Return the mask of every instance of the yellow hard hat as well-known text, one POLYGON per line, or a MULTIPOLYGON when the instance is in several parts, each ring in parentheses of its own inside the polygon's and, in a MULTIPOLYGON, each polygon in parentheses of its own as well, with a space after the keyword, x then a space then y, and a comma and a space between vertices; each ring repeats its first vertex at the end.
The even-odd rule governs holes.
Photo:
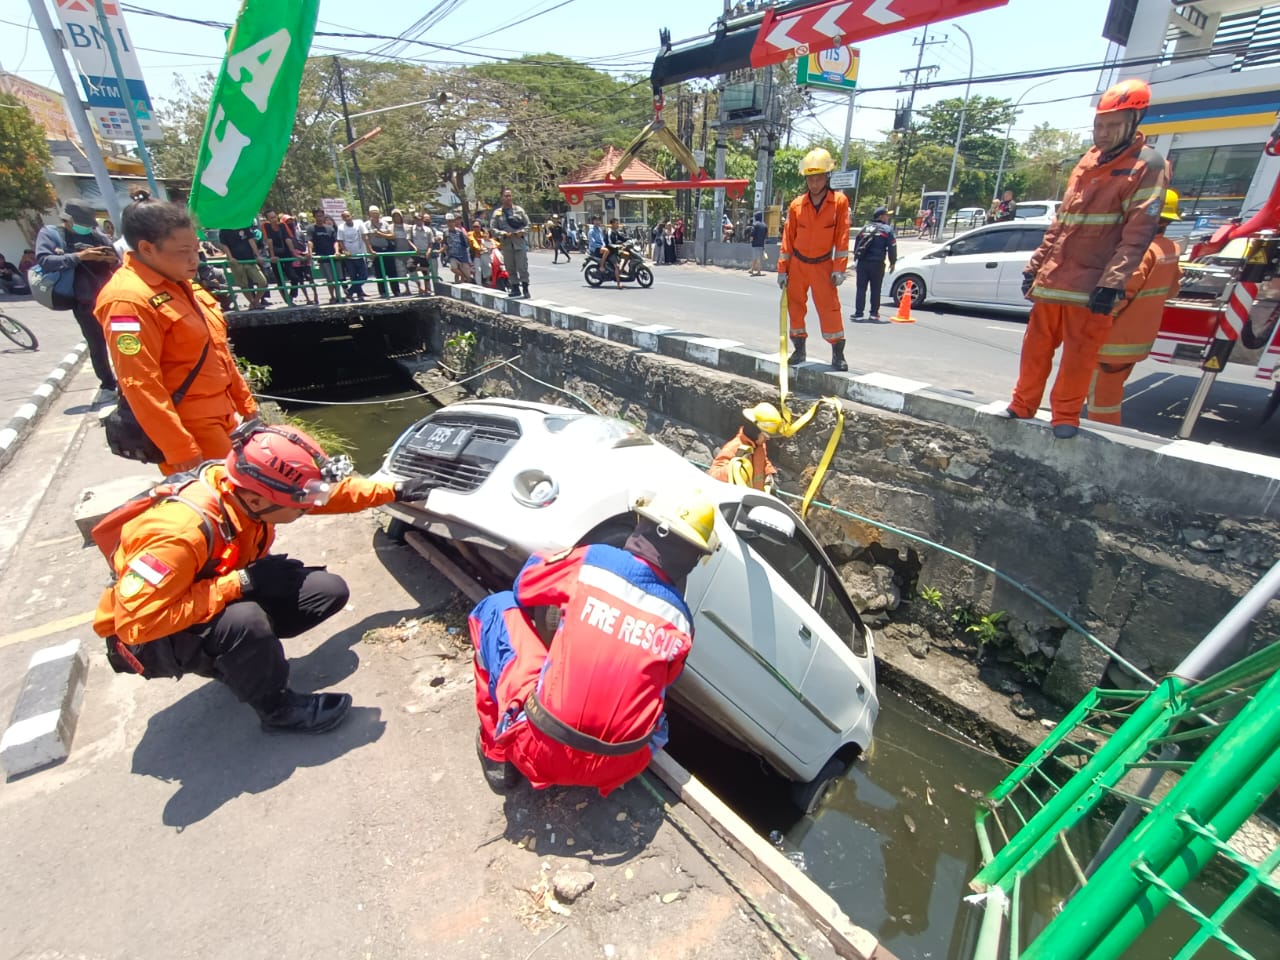
POLYGON ((814 148, 807 153, 801 162, 799 171, 802 176, 807 176, 822 173, 828 173, 835 169, 835 163, 829 151, 824 148, 814 148))
POLYGON ((742 412, 745 419, 753 423, 764 432, 770 435, 777 435, 785 422, 777 407, 773 404, 768 402, 761 402, 750 408, 744 408, 742 412))
POLYGON ((660 493, 651 498, 638 500, 635 506, 636 513, 658 525, 660 532, 664 530, 679 537, 707 554, 714 553, 720 543, 714 529, 715 515, 715 505, 699 490, 693 490, 683 497, 678 497, 672 494, 660 493))
POLYGON ((1160 214, 1160 219, 1167 221, 1180 221, 1179 207, 1180 197, 1178 193, 1171 189, 1166 189, 1163 207, 1160 214))

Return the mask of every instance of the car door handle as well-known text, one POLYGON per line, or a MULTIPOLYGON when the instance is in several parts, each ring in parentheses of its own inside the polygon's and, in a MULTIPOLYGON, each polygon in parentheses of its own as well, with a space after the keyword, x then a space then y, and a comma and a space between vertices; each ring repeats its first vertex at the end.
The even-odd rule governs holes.
POLYGON ((798 632, 800 638, 807 642, 811 641, 812 637, 812 633, 810 629, 807 625, 802 625, 798 632))
POLYGON ((988 262, 984 264, 986 269, 994 269, 998 268, 998 262, 988 262))

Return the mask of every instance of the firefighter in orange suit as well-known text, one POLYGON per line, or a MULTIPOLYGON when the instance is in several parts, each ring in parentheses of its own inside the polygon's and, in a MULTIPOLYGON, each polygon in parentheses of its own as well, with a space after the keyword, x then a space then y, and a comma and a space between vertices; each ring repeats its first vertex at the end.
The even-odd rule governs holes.
POLYGON ((823 336, 832 346, 832 368, 841 371, 849 369, 844 358, 845 338, 837 288, 845 280, 849 239, 849 208, 847 196, 830 188, 829 178, 835 164, 828 150, 816 148, 808 152, 800 163, 800 174, 806 178, 806 192, 793 200, 789 206, 778 259, 778 283, 787 293, 789 317, 789 334, 795 349, 789 360, 793 364, 806 361, 806 317, 808 294, 811 289, 823 336))
POLYGON ((1126 287, 1124 304, 1114 317, 1111 332, 1099 352, 1099 361, 1088 399, 1087 416, 1089 420, 1119 425, 1125 382, 1136 364, 1149 355, 1160 327, 1166 300, 1178 296, 1181 274, 1178 245, 1164 235, 1167 225, 1181 219, 1178 212, 1179 196, 1174 190, 1167 190, 1157 234, 1126 287))
POLYGON ((764 402, 742 411, 746 424, 740 426, 737 435, 721 447, 708 470, 711 477, 732 484, 751 487, 757 490, 773 493, 776 469, 769 458, 767 450, 767 437, 778 433, 783 423, 780 413, 772 403, 764 402))
POLYGON ((153 678, 180 678, 187 673, 217 679, 256 711, 268 732, 322 733, 339 725, 352 703, 347 693, 297 693, 288 686, 289 668, 281 638, 296 637, 344 609, 349 597, 347 583, 324 568, 271 552, 277 525, 291 523, 308 514, 351 513, 390 502, 426 499, 435 482, 413 478, 390 485, 352 476, 349 458, 329 458, 314 440, 302 432, 250 420, 236 429, 226 461, 210 461, 175 482, 174 493, 129 501, 93 529, 117 579, 102 594, 94 618, 94 632, 106 639, 108 663, 118 672, 153 678))
POLYGON ((1093 377, 1099 350, 1111 330, 1113 310, 1156 233, 1166 188, 1166 163, 1137 130, 1150 102, 1150 87, 1140 80, 1124 80, 1107 90, 1099 100, 1094 122, 1094 144, 1073 170, 1055 220, 1023 272, 1023 292, 1034 304, 1023 341, 1018 382, 1004 416, 1013 419, 1031 418, 1039 407, 1058 345, 1064 349, 1050 398, 1054 436, 1063 440, 1077 434, 1081 409, 1093 377))
POLYGON ((199 244, 189 213, 178 205, 147 199, 125 208, 121 228, 131 248, 121 267, 99 293, 94 312, 104 331, 122 402, 126 401, 146 435, 160 448, 165 461, 159 466, 164 475, 189 470, 205 460, 224 457, 230 451, 230 435, 240 421, 254 418, 258 407, 237 367, 228 346, 227 325, 215 299, 192 279, 198 267, 199 244), (173 398, 194 369, 196 374, 177 404, 173 398))

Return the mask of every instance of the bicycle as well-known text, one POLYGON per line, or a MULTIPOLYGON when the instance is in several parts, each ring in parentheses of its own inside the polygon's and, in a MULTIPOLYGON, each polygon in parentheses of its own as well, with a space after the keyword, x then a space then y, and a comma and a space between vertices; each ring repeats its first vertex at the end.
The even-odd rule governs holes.
POLYGON ((0 313, 0 331, 13 342, 23 349, 34 350, 38 349, 38 341, 34 333, 22 323, 6 314, 0 313))

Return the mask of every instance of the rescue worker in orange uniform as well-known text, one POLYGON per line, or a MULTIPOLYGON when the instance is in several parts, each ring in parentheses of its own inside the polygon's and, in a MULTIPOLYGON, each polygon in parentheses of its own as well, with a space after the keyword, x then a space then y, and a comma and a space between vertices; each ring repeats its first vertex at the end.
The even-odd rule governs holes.
POLYGON ((1166 300, 1178 296, 1181 276, 1178 245, 1164 235, 1169 223, 1182 220, 1178 212, 1179 194, 1167 189, 1158 231, 1126 287, 1124 304, 1115 316, 1109 336, 1100 349, 1098 365, 1088 398, 1087 416, 1089 420, 1120 425, 1124 386, 1135 365, 1149 355, 1161 325, 1166 300))
POLYGON ((788 362, 794 364, 806 361, 806 318, 808 294, 811 289, 824 339, 832 345, 832 369, 843 371, 849 369, 844 358, 845 336, 837 289, 845 280, 849 240, 849 203, 844 194, 829 187, 830 173, 836 165, 829 152, 821 147, 808 152, 800 163, 800 174, 806 178, 806 192, 792 201, 789 206, 778 258, 778 285, 786 291, 789 316, 789 334, 795 349, 788 362))
POLYGON ((711 477, 728 483, 745 486, 769 493, 773 493, 776 470, 768 455, 766 438, 777 433, 783 422, 781 416, 773 404, 764 402, 743 410, 743 415, 750 429, 745 424, 740 426, 736 436, 723 445, 713 460, 708 472, 711 477))
POLYGON ((288 665, 281 640, 307 631, 346 607, 349 592, 344 580, 324 568, 270 553, 277 524, 290 523, 309 513, 349 513, 390 502, 425 499, 433 485, 424 479, 385 484, 348 476, 352 466, 346 457, 330 459, 306 433, 251 420, 236 430, 226 460, 205 463, 168 498, 138 503, 140 512, 110 530, 111 514, 93 532, 118 579, 102 593, 94 619, 94 631, 107 640, 108 660, 117 672, 177 678, 190 673, 219 680, 258 713, 265 731, 321 733, 338 726, 351 705, 350 695, 337 693, 299 694, 288 688, 288 665))
POLYGON ((186 209, 164 201, 146 200, 129 205, 122 217, 122 231, 131 248, 123 263, 98 295, 94 313, 103 328, 111 361, 117 376, 121 401, 127 403, 143 430, 162 452, 161 472, 166 476, 194 468, 204 460, 225 457, 230 449, 230 435, 240 421, 256 417, 257 405, 231 354, 227 338, 227 324, 214 297, 192 280, 199 266, 199 242, 186 209), (172 398, 195 369, 195 374, 177 405, 172 398))
POLYGON ((1124 80, 1107 90, 1099 101, 1094 122, 1094 144, 1073 170, 1055 220, 1024 270, 1023 292, 1034 304, 1023 341, 1019 376, 1010 404, 1002 415, 1011 419, 1031 418, 1039 407, 1057 347, 1064 347, 1059 369, 1050 397, 1054 437, 1065 439, 1077 434, 1080 412, 1093 377, 1100 348, 1110 332, 1113 310, 1156 233, 1166 187, 1166 163, 1137 130, 1150 102, 1150 87, 1140 80, 1124 80))

